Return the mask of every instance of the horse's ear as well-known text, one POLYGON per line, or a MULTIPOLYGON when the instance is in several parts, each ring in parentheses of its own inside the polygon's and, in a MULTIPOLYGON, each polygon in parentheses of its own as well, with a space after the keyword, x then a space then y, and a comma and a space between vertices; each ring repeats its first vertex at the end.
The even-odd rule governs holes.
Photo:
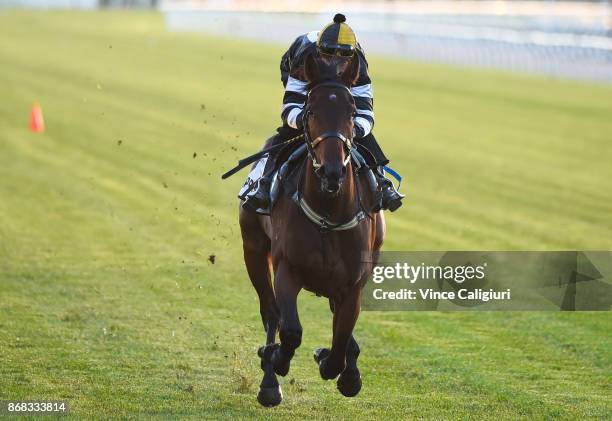
POLYGON ((357 81, 359 77, 360 69, 360 61, 356 52, 351 59, 349 64, 347 68, 343 73, 341 77, 344 84, 350 87, 354 85, 357 81))
POLYGON ((319 70, 315 58, 313 54, 309 54, 305 60, 304 71, 305 77, 308 82, 312 83, 318 80, 319 74, 319 70))

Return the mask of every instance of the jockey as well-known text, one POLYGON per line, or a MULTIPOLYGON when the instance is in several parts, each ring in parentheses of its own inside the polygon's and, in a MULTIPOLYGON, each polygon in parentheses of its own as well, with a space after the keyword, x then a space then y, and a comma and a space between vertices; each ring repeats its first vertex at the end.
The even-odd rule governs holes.
MULTIPOLYGON (((368 65, 363 51, 353 31, 345 22, 346 18, 341 14, 335 14, 333 23, 327 25, 320 31, 315 31, 299 36, 283 56, 280 63, 281 79, 285 89, 281 114, 283 125, 267 146, 273 146, 303 133, 302 114, 307 96, 307 83, 303 70, 306 57, 310 54, 314 54, 327 64, 336 64, 340 75, 346 68, 355 54, 360 62, 360 73, 357 81, 351 89, 357 109, 357 114, 354 120, 353 138, 355 142, 364 146, 372 153, 372 157, 365 157, 378 180, 378 187, 382 192, 382 200, 376 211, 383 209, 394 211, 401 206, 404 196, 396 191, 391 181, 385 178, 383 168, 389 161, 385 156, 372 133, 374 123, 373 102, 371 83, 368 73, 368 65)), ((248 196, 243 206, 252 211, 259 209, 269 212, 271 179, 275 164, 275 156, 269 156, 266 162, 264 171, 254 194, 248 196)))

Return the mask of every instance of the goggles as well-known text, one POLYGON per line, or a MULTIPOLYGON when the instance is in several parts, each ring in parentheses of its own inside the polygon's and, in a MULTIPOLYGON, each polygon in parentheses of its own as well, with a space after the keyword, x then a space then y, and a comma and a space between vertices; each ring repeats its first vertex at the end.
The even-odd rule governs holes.
POLYGON ((351 45, 343 44, 332 44, 332 45, 325 43, 321 43, 318 47, 319 52, 326 55, 336 56, 343 57, 353 57, 355 49, 351 45))

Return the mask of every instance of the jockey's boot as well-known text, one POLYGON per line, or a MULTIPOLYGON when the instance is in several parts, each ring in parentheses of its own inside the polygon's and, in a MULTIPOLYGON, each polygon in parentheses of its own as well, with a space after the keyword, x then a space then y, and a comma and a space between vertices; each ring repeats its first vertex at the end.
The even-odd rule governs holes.
POLYGON ((270 208, 271 201, 270 192, 274 166, 278 155, 278 151, 271 151, 268 155, 261 177, 258 182, 254 193, 248 196, 242 207, 250 211, 255 212, 260 209, 269 215, 271 209, 270 208))
POLYGON ((265 172, 263 173, 265 174, 259 181, 255 193, 247 197, 246 201, 241 205, 246 209, 250 211, 255 212, 260 209, 269 214, 270 200, 271 176, 265 172))
MULTIPOLYGON (((242 207, 250 211, 255 212, 260 209, 268 215, 271 211, 270 207, 271 203, 270 191, 276 162, 281 149, 277 149, 269 152, 261 177, 258 182, 254 193, 248 196, 242 207)), ((300 131, 284 126, 277 129, 277 133, 270 138, 266 143, 267 147, 275 146, 300 134, 300 131)))
POLYGON ((398 209, 402 204, 401 200, 406 196, 401 194, 395 189, 395 188, 392 182, 384 176, 384 170, 382 166, 378 166, 374 172, 378 181, 379 186, 382 192, 382 202, 381 209, 387 209, 392 212, 398 209))

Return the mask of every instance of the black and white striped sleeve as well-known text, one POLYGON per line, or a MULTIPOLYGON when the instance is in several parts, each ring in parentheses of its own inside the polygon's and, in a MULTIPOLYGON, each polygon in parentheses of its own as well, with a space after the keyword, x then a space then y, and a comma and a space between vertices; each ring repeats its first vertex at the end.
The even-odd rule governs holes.
POLYGON ((302 111, 307 97, 307 89, 308 83, 299 79, 289 76, 286 84, 281 111, 281 117, 284 124, 296 129, 298 128, 298 122, 297 120, 299 115, 302 111))
POLYGON ((358 130, 358 137, 365 137, 371 132, 374 125, 373 98, 372 86, 368 71, 368 65, 364 55, 360 50, 357 53, 360 59, 360 74, 358 79, 354 86, 351 88, 351 92, 354 98, 357 110, 357 115, 354 120, 358 130))
POLYGON ((371 132, 374 125, 373 98, 371 84, 366 84, 358 86, 352 87, 351 91, 354 97, 357 110, 357 114, 354 120, 355 125, 359 126, 360 130, 359 137, 365 137, 371 132))

